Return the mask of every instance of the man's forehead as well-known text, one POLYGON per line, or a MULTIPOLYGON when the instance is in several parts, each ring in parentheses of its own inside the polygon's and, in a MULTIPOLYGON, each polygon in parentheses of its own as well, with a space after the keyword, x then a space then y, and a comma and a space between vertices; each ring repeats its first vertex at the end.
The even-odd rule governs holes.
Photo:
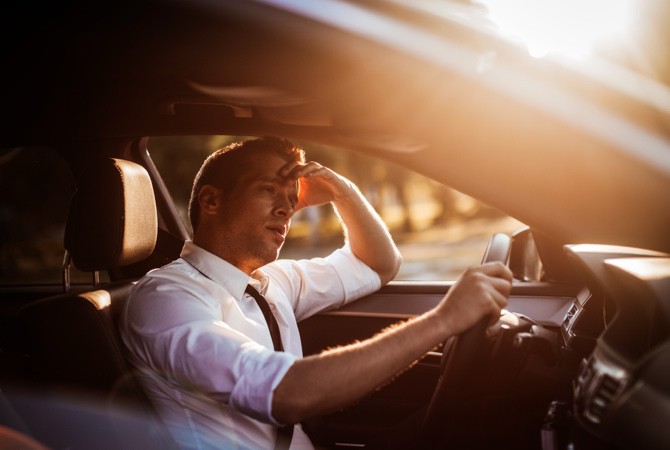
POLYGON ((288 186, 298 186, 299 182, 297 178, 293 176, 282 176, 281 174, 277 173, 278 174, 262 175, 256 178, 258 180, 271 182, 277 184, 288 186))
POLYGON ((254 165, 253 169, 248 172, 243 178, 246 178, 250 181, 264 181, 287 186, 292 186, 298 188, 299 184, 297 177, 293 176, 285 176, 281 173, 283 168, 290 163, 280 158, 268 158, 263 160, 258 160, 258 164, 254 165))

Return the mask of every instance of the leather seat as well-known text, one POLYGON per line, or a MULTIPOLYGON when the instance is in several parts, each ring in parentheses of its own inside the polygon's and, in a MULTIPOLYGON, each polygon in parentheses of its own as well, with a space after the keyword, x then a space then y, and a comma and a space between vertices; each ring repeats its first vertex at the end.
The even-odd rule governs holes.
MULTIPOLYGON (((93 290, 77 293, 69 292, 26 305, 19 313, 27 342, 34 395, 23 404, 24 415, 35 438, 54 448, 125 448, 160 449, 176 447, 157 417, 127 361, 116 323, 132 288, 134 279, 95 286, 93 290)), ((64 275, 65 285, 69 289, 69 256, 78 270, 96 273, 134 265, 150 257, 156 245, 158 227, 156 207, 151 181, 145 169, 134 162, 110 158, 96 163, 80 180, 70 208, 65 236, 66 260, 64 275)))

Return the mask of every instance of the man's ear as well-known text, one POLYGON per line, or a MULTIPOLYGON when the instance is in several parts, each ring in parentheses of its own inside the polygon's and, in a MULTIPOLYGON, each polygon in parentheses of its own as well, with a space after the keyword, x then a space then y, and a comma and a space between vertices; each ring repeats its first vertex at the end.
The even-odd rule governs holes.
POLYGON ((201 187, 197 198, 200 206, 200 210, 205 214, 215 214, 223 200, 222 196, 223 194, 221 190, 212 185, 206 184, 201 187))

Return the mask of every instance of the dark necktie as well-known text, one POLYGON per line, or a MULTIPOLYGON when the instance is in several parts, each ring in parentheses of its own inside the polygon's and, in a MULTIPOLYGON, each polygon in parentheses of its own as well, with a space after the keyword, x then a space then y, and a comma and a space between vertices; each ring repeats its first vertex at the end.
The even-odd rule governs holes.
MULTIPOLYGON (((248 285, 245 292, 254 298, 261 310, 269 328, 275 351, 284 351, 278 324, 273 314, 267 301, 255 288, 250 285, 248 285)), ((275 446, 275 450, 280 450, 289 449, 294 429, 294 425, 287 425, 289 426, 280 427, 278 430, 277 440, 275 446)))
POLYGON ((273 314, 267 301, 255 288, 250 285, 248 285, 245 292, 255 299, 262 312, 269 329, 273 343, 275 351, 284 351, 278 324, 273 314))

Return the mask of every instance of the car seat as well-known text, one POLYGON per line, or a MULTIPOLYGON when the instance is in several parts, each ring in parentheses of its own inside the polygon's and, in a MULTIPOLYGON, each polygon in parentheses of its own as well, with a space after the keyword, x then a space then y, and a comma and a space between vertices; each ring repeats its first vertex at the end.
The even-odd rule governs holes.
POLYGON ((31 394, 21 404, 22 413, 35 438, 54 448, 125 448, 160 449, 176 447, 154 411, 126 358, 125 351, 116 323, 134 283, 133 279, 100 284, 97 273, 135 264, 150 257, 156 245, 157 233, 157 213, 151 181, 145 169, 136 163, 119 159, 107 158, 90 165, 77 184, 77 190, 71 204, 65 233, 64 294, 40 300, 27 305, 19 313, 28 346, 31 394), (93 290, 77 293, 71 292, 69 276, 70 260, 80 270, 96 274, 93 290))

